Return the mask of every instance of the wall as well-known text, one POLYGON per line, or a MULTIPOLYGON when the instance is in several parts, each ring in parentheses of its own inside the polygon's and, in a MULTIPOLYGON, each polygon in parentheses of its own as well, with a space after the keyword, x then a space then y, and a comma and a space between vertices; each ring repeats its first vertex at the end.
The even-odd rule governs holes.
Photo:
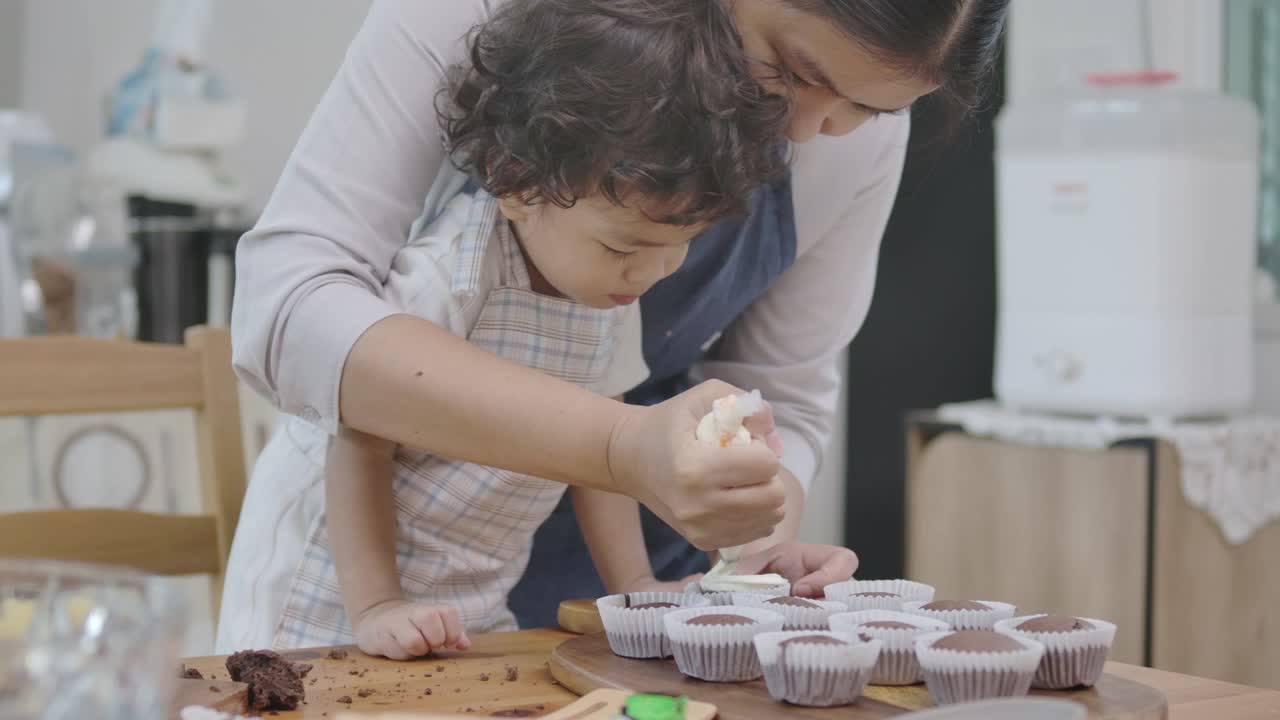
MULTIPOLYGON (((246 102, 249 112, 248 136, 243 146, 228 156, 229 166, 248 186, 251 210, 261 209, 307 118, 328 84, 369 5, 369 0, 216 0, 206 46, 209 63, 223 75, 230 90, 246 102)), ((41 0, 29 3, 22 23, 24 42, 19 94, 23 108, 43 113, 59 139, 84 152, 100 138, 105 98, 114 84, 138 62, 149 37, 157 0, 41 0)), ((10 9, 0 10, 0 27, 8 27, 6 14, 10 9)), ((0 33, 0 59, 8 46, 0 33)), ((0 94, 4 86, 0 71, 0 94)))
POLYGON ((23 48, 22 35, 26 5, 25 0, 8 0, 0 3, 0 108, 10 108, 16 106, 19 100, 20 72, 23 48))

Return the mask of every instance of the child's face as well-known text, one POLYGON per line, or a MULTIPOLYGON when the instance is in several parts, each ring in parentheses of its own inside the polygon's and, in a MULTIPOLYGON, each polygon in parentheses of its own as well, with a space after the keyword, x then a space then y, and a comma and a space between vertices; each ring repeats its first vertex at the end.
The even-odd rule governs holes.
POLYGON ((634 207, 619 207, 599 195, 578 201, 572 208, 565 209, 546 202, 530 205, 513 198, 500 200, 501 211, 511 221, 525 256, 535 291, 558 295, 592 307, 605 309, 634 302, 660 280, 674 272, 685 259, 690 241, 706 226, 677 226, 655 222, 634 207))

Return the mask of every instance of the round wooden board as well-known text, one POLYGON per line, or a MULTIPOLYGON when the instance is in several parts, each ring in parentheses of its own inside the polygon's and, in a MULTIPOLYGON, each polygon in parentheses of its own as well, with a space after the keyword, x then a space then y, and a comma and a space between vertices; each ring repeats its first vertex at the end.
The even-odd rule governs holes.
MULTIPOLYGON (((686 695, 692 699, 712 704, 718 708, 720 720, 765 720, 773 718, 838 718, 842 720, 876 720, 904 715, 910 711, 934 707, 923 685, 904 687, 868 687, 863 697, 852 706, 827 709, 784 706, 771 699, 761 681, 746 683, 710 683, 689 679, 680 674, 672 660, 632 660, 613 655, 602 633, 572 638, 554 649, 550 662, 551 675, 563 685, 578 694, 585 694, 597 689, 608 688, 686 695)), ((1167 701, 1162 693, 1147 686, 1105 674, 1095 688, 1075 691, 1032 691, 1032 695, 1071 700, 1085 705, 1092 720, 1164 720, 1167 716, 1167 701)))
POLYGON ((558 608, 558 615, 557 620, 561 629, 576 634, 590 634, 603 632, 603 625, 594 599, 576 599, 561 602, 558 608))

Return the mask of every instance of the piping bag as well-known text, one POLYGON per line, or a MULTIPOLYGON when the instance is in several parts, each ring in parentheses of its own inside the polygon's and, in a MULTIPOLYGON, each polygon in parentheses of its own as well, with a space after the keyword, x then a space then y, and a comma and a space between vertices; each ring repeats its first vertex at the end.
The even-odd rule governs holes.
MULTIPOLYGON (((697 439, 703 443, 725 447, 749 445, 752 439, 744 424, 745 419, 765 409, 765 404, 758 389, 749 393, 727 396, 714 401, 710 412, 701 419, 695 431, 697 439)), ((735 575, 737 564, 742 552, 742 545, 720 549, 718 563, 704 576, 704 580, 723 581, 732 578, 732 584, 750 586, 773 586, 787 581, 778 574, 739 576, 735 575)))

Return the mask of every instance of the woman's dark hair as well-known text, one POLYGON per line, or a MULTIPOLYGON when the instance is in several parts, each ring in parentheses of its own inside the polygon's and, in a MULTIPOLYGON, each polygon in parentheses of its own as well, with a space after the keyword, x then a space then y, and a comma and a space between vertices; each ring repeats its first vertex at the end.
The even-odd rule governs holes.
POLYGON ((785 98, 769 94, 752 76, 731 16, 720 0, 514 0, 502 6, 469 36, 470 62, 451 69, 448 85, 436 103, 451 159, 495 196, 550 202, 565 208, 597 191, 621 206, 634 194, 649 217, 660 222, 687 226, 745 212, 752 191, 785 169, 786 158, 779 148, 789 115, 785 98))
POLYGON ((1009 0, 781 0, 794 8, 829 20, 877 59, 909 76, 930 80, 940 85, 940 89, 927 98, 927 104, 939 105, 953 118, 965 117, 979 107, 985 98, 986 84, 998 56, 1009 0))

